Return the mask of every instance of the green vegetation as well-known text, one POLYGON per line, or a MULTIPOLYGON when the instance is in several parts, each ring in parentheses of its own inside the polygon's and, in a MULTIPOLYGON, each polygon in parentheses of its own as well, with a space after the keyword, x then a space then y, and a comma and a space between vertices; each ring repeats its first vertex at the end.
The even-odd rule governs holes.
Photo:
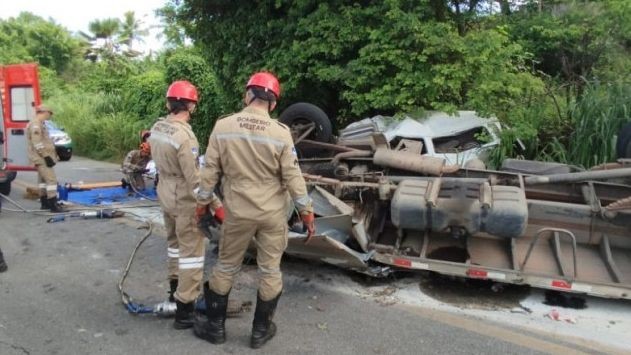
POLYGON ((158 12, 163 20, 166 49, 145 59, 133 47, 147 32, 131 12, 122 18, 93 20, 89 33, 75 37, 57 24, 26 13, 0 23, 0 63, 35 61, 41 63, 44 97, 58 108, 55 116, 75 139, 78 153, 102 159, 118 159, 137 143, 137 133, 165 114, 163 96, 169 81, 187 78, 200 88, 202 101, 192 124, 203 146, 217 116, 239 109, 244 82, 252 72, 263 69, 275 71, 282 81, 283 95, 279 111, 293 102, 306 101, 318 104, 335 120, 336 127, 375 114, 396 114, 426 110, 475 110, 484 115, 496 115, 507 128, 502 134, 502 145, 491 156, 495 166, 506 157, 555 160, 585 167, 614 160, 615 135, 621 125, 631 120, 628 101, 631 94, 631 2, 620 0, 405 0, 359 1, 271 0, 254 2, 243 0, 169 0, 158 12), (517 138, 526 144, 525 152, 515 148, 517 138))

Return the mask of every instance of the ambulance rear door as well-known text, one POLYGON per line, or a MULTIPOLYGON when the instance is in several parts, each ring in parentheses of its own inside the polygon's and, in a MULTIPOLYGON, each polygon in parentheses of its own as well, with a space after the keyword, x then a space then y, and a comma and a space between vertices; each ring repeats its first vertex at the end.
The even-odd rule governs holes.
POLYGON ((19 64, 17 65, 9 65, 1 67, 2 75, 2 91, 4 134, 4 157, 6 161, 6 168, 9 170, 35 170, 28 158, 26 128, 29 122, 35 118, 35 106, 41 103, 37 64, 19 64))

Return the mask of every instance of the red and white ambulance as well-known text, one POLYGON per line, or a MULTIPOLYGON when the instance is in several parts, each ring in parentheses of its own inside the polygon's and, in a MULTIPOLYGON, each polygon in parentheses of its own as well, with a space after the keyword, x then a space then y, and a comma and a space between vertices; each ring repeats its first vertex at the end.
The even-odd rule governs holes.
POLYGON ((2 147, 0 151, 0 194, 9 195, 11 188, 11 183, 15 178, 17 171, 35 170, 28 160, 26 126, 35 116, 35 107, 41 103, 37 64, 16 64, 14 65, 0 65, 0 143, 2 147))

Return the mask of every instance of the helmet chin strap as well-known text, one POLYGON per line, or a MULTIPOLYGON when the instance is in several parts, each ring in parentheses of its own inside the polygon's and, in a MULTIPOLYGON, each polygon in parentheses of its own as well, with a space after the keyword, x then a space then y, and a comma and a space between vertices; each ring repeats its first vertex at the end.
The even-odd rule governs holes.
MULTIPOLYGON (((268 112, 271 112, 272 110, 272 101, 270 101, 265 98, 258 97, 255 92, 251 92, 251 95, 252 97, 247 104, 248 106, 254 102, 255 100, 259 99, 267 102, 268 108, 268 112)), ((267 93, 267 88, 266 91, 267 93)))
POLYGON ((193 109, 189 109, 187 106, 187 111, 189 114, 189 115, 191 119, 194 113, 195 111, 196 113, 196 107, 195 105, 193 109))

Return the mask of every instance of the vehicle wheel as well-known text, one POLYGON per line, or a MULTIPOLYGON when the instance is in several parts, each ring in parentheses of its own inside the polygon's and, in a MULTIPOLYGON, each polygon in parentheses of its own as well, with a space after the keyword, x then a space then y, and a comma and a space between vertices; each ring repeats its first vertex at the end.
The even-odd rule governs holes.
MULTIPOLYGON (((325 143, 329 143, 332 137, 332 127, 331 122, 325 112, 313 104, 301 102, 293 104, 283 111, 279 117, 279 121, 289 126, 292 130, 292 137, 297 138, 307 129, 314 123, 316 128, 305 138, 307 139, 325 143)), ((321 149, 312 148, 301 150, 303 156, 312 156, 318 153, 321 149)))
POLYGON ((623 126, 620 130, 618 134, 616 148, 616 154, 617 158, 631 158, 631 121, 623 126))
POLYGON ((7 196, 10 195, 11 189, 11 183, 9 180, 8 182, 0 183, 0 194, 7 195, 7 196))
POLYGON ((68 153, 64 153, 58 152, 59 159, 62 161, 68 161, 70 160, 72 156, 72 152, 68 153))

